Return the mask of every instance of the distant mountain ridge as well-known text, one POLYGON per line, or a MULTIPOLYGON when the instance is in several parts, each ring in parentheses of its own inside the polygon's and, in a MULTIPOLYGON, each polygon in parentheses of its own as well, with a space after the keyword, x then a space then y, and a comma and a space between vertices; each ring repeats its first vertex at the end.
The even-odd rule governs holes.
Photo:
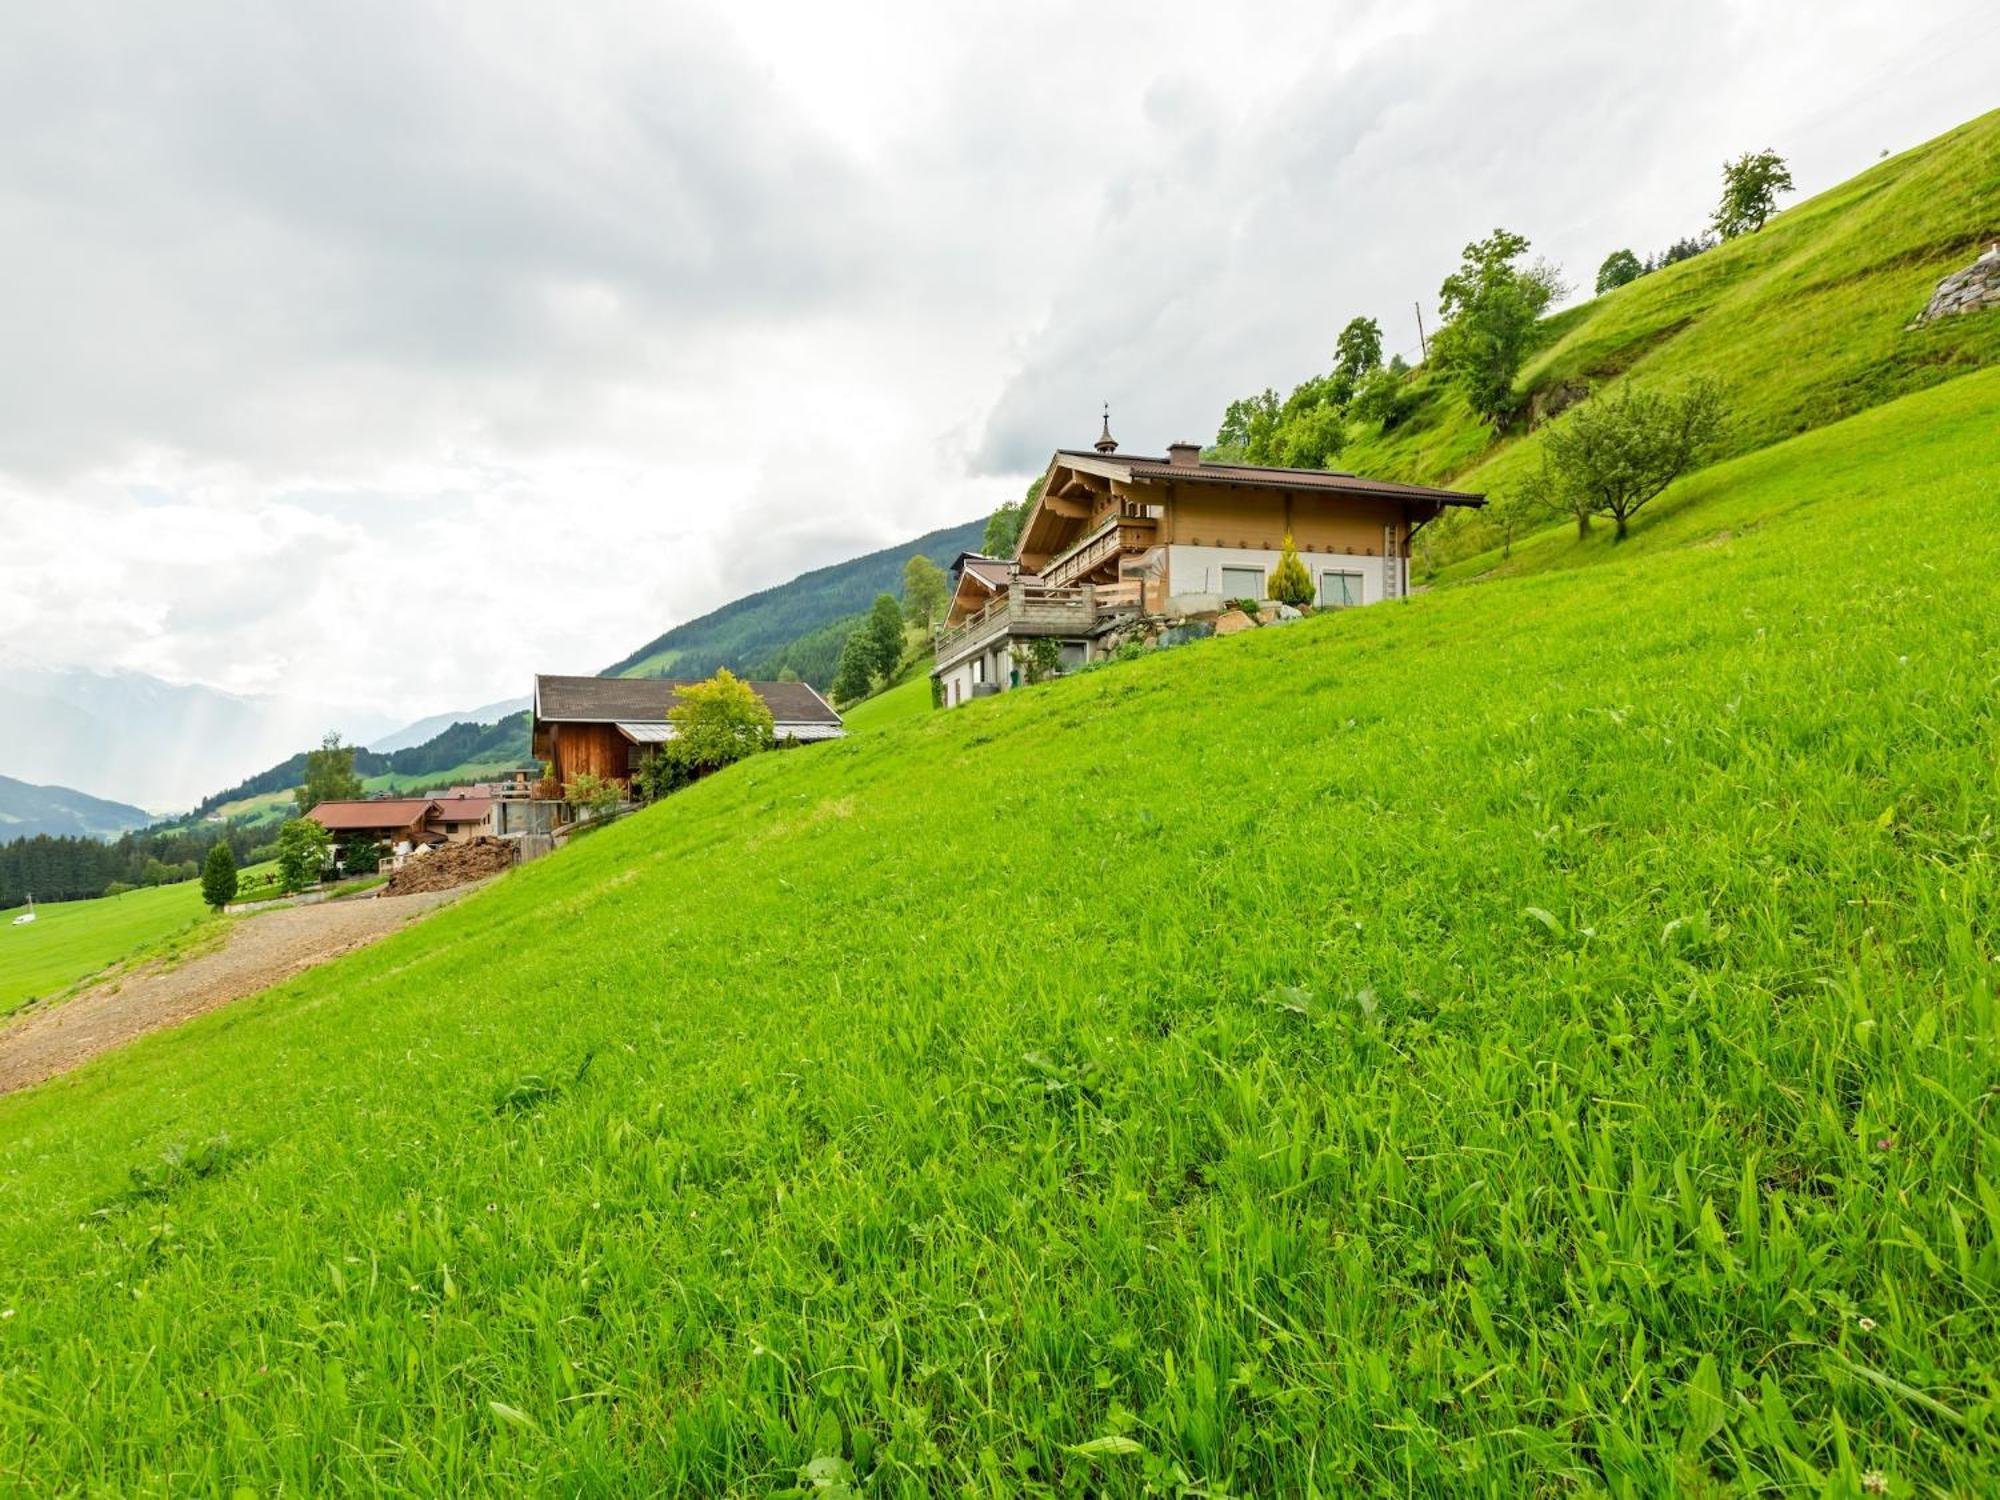
POLYGON ((531 700, 526 695, 495 702, 475 708, 426 716, 390 734, 369 742, 366 748, 383 755, 419 746, 459 724, 490 725, 528 708, 531 700))
POLYGON ((315 743, 330 728, 361 740, 387 731, 395 723, 381 715, 288 697, 238 695, 199 684, 173 683, 141 672, 38 668, 0 659, 0 772, 32 784, 83 788, 90 794, 158 809, 189 806, 204 787, 241 776, 300 745, 315 743))
POLYGON ((33 784, 0 774, 0 844, 39 835, 108 838, 153 822, 151 815, 135 806, 94 797, 67 787, 33 784))
POLYGON ((774 680, 788 670, 823 691, 828 686, 848 627, 883 591, 900 595, 903 569, 912 555, 921 554, 946 567, 963 551, 977 549, 984 535, 985 516, 847 561, 806 572, 785 583, 743 597, 671 629, 604 670, 600 675, 706 677, 723 665, 744 676, 774 680))

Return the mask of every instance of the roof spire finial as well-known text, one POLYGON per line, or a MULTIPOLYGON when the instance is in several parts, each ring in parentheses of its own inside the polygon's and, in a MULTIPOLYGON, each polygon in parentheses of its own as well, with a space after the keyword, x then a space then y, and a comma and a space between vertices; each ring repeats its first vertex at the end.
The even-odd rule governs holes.
POLYGON ((1107 455, 1116 451, 1118 444, 1109 431, 1108 420, 1108 402, 1105 402, 1103 413, 1103 423, 1100 436, 1094 445, 1096 451, 1107 455))

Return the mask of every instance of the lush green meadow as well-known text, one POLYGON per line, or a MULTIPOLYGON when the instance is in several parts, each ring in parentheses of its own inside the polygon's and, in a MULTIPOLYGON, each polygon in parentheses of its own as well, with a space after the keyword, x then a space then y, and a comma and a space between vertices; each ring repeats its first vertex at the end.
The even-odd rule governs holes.
POLYGON ((1653 1494, 1992 1493, 2000 1484, 2000 1140, 1995 1133, 2000 717, 2000 372, 1975 375, 1706 473, 1644 518, 1631 543, 1542 556, 1539 571, 1159 655, 734 768, 339 963, 0 1103, 0 1469, 24 1493, 816 1493, 1653 1494))
POLYGON ((932 690, 927 672, 887 689, 842 712, 843 721, 849 732, 872 732, 903 721, 929 714, 932 709, 932 690))
POLYGON ((208 918, 198 879, 88 900, 40 905, 33 924, 18 927, 10 925, 14 912, 0 914, 0 1016, 33 999, 47 996, 134 953, 182 934, 208 918))

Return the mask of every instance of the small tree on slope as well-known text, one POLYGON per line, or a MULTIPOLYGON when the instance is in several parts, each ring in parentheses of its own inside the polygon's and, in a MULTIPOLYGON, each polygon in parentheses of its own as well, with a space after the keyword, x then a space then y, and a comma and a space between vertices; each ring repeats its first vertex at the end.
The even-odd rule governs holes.
POLYGON ((1710 221, 1724 240, 1760 230, 1775 209, 1778 193, 1793 191, 1793 181, 1786 163, 1772 150, 1746 154, 1723 166, 1723 195, 1710 221))
POLYGON ((682 688, 668 717, 677 734, 672 747, 688 766, 713 770, 771 747, 775 726, 771 711, 757 692, 724 668, 708 681, 682 688))
POLYGON ((1280 559, 1270 575, 1267 587, 1268 596, 1275 601, 1294 606, 1309 604, 1313 596, 1313 586, 1310 574, 1295 550, 1292 536, 1288 533, 1284 536, 1280 559))
POLYGON ((1611 396, 1593 397, 1545 429, 1537 494, 1543 507, 1576 517, 1579 538, 1587 534, 1593 514, 1612 516, 1619 540, 1627 536, 1629 518, 1697 462, 1720 436, 1726 416, 1719 388, 1710 380, 1698 379, 1673 392, 1644 390, 1628 384, 1611 396))
POLYGON ((278 855, 281 884, 287 892, 302 890, 318 881, 324 870, 330 839, 328 831, 317 822, 308 818, 296 818, 286 822, 280 830, 278 838, 278 855))
POLYGON ((238 868, 230 846, 225 839, 211 849, 204 862, 202 876, 202 894, 205 905, 218 910, 234 899, 238 888, 238 868))

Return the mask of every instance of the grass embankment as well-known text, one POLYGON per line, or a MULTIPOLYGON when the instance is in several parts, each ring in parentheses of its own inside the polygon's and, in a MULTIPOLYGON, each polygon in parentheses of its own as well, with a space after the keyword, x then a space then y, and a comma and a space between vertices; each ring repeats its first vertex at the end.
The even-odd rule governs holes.
POLYGON ((1704 476, 1713 510, 1764 522, 1591 550, 1592 563, 1199 645, 734 769, 505 880, 412 931, 0 1105, 0 1466, 26 1490, 771 1493, 816 1472, 882 1494, 1130 1493, 1187 1482, 1210 1494, 1855 1492, 1872 1471, 1898 1493, 1991 1493, 2000 1482, 2000 1140, 1995 1127, 2000 537, 1991 526, 2000 375, 1982 375, 1704 476))
MULTIPOLYGON (((1549 319, 1547 347, 1524 369, 1518 387, 1525 394, 1571 382, 1602 386, 1625 378, 1670 386, 1698 374, 1718 380, 1732 410, 1725 454, 1748 452, 2000 361, 2000 316, 1958 317, 1911 331, 1905 326, 1922 310, 1940 276, 1968 264, 2000 230, 2000 110, 1871 167, 1835 188, 1786 209, 1765 227, 1549 319)), ((1540 461, 1536 435, 1495 442, 1489 429, 1439 377, 1426 373, 1417 378, 1427 398, 1410 424, 1386 434, 1356 423, 1338 465, 1357 472, 1506 493, 1540 461)))
POLYGON ((871 732, 908 719, 922 716, 932 712, 931 683, 926 673, 886 689, 842 712, 843 723, 849 732, 871 732))

